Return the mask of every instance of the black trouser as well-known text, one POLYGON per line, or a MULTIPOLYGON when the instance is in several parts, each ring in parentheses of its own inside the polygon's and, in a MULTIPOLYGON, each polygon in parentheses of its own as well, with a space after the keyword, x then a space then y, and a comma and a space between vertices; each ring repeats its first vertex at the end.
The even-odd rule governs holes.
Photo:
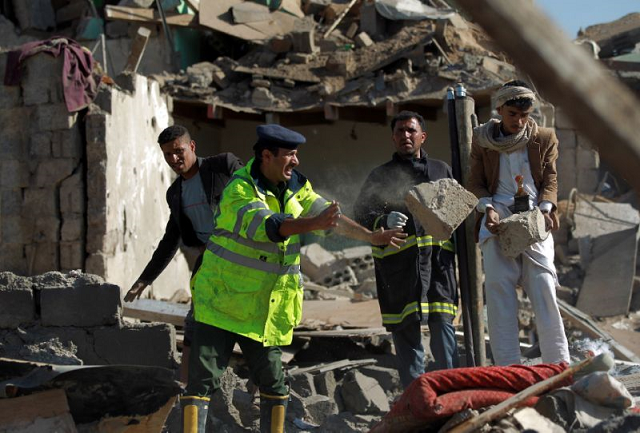
POLYGON ((194 338, 192 342, 189 366, 189 376, 186 394, 192 396, 211 396, 220 386, 220 379, 227 367, 235 343, 238 343, 248 364, 252 381, 259 386, 260 391, 266 394, 278 396, 285 396, 289 393, 285 383, 281 360, 281 351, 279 347, 273 346, 266 347, 261 343, 238 334, 199 322, 194 323, 194 338))

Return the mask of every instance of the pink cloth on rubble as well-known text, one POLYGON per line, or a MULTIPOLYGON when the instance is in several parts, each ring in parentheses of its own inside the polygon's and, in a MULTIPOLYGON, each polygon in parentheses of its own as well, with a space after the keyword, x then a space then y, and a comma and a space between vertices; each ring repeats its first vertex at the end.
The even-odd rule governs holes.
POLYGON ((18 85, 22 76, 23 61, 40 52, 44 52, 57 57, 63 54, 63 62, 62 81, 66 106, 69 112, 78 111, 88 106, 96 96, 98 81, 92 74, 94 63, 92 54, 75 41, 62 37, 54 37, 47 40, 37 41, 24 44, 19 49, 12 51, 8 54, 4 80, 5 86, 18 85))

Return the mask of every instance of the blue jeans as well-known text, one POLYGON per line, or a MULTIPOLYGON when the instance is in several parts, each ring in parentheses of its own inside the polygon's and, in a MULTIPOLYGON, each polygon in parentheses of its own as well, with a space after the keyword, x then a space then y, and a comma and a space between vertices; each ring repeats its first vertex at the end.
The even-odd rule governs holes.
MULTIPOLYGON (((412 381, 425 372, 425 364, 424 359, 425 353, 422 341, 421 324, 418 320, 407 324, 401 328, 392 332, 392 336, 395 347, 399 373, 402 386, 406 389, 412 381)), ((435 370, 458 367, 458 354, 454 328, 451 322, 453 317, 449 320, 440 316, 429 317, 428 323, 430 334, 430 349, 435 361, 435 370)))

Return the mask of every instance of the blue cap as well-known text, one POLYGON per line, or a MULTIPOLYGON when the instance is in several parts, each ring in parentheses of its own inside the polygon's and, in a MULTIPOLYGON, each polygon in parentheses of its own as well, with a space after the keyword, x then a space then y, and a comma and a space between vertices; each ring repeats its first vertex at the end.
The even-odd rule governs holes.
POLYGON ((306 138, 301 134, 276 124, 267 124, 257 126, 257 132, 258 140, 254 148, 269 147, 279 147, 289 149, 296 149, 301 144, 306 143, 306 138))

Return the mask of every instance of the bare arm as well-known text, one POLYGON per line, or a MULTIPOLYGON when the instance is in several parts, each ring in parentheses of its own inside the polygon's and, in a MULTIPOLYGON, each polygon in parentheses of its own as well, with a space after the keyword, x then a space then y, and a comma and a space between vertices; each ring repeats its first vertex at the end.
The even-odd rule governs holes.
POLYGON ((327 230, 336 227, 340 218, 340 213, 338 203, 334 201, 334 202, 317 216, 311 217, 289 218, 285 219, 280 226, 279 230, 279 234, 284 237, 288 237, 295 234, 305 233, 317 230, 327 230))
POLYGON ((381 228, 372 232, 368 229, 360 225, 346 216, 341 215, 335 231, 339 234, 349 238, 371 243, 373 245, 391 245, 398 248, 405 243, 406 233, 403 233, 402 228, 384 230, 386 229, 381 228))

